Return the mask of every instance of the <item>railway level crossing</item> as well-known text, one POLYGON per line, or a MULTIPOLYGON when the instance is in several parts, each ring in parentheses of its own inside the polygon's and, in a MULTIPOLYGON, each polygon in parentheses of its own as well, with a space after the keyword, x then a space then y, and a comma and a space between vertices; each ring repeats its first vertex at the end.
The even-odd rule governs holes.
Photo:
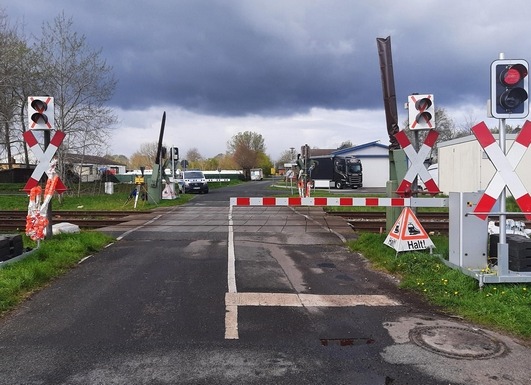
POLYGON ((295 209, 299 207, 324 206, 354 206, 432 207, 445 207, 449 204, 447 198, 392 198, 318 197, 289 197, 285 198, 273 197, 232 197, 230 201, 228 235, 228 271, 227 275, 228 291, 225 296, 225 339, 239 339, 238 322, 238 308, 242 306, 313 307, 349 307, 362 305, 367 306, 397 306, 401 304, 383 295, 326 295, 299 293, 272 293, 238 292, 236 282, 236 261, 234 235, 234 214, 238 207, 283 207, 295 209))

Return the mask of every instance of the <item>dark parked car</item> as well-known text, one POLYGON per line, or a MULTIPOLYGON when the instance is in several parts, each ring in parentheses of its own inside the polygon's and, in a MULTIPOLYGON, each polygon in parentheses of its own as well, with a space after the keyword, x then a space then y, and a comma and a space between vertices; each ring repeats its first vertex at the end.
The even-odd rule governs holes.
POLYGON ((191 192, 208 193, 209 191, 208 183, 202 171, 184 171, 183 174, 184 188, 184 192, 187 193, 191 192))

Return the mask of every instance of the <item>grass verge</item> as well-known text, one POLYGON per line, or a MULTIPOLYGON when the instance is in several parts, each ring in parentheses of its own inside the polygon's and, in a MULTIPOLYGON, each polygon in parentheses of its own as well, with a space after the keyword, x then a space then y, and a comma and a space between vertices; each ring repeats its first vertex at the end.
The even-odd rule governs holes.
MULTIPOLYGON (((84 257, 100 250, 113 239, 109 236, 99 232, 83 231, 77 234, 64 234, 56 235, 52 239, 41 242, 40 247, 34 250, 32 254, 20 261, 7 265, 0 269, 0 314, 3 314, 18 304, 33 292, 73 267, 84 257)), ((25 239, 25 245, 32 242, 25 239)))
MULTIPOLYGON (((160 200, 157 204, 153 203, 149 200, 145 201, 138 199, 136 209, 134 206, 134 199, 130 196, 136 185, 131 184, 121 183, 114 184, 114 194, 106 194, 102 191, 103 185, 98 182, 93 182, 89 183, 83 183, 79 195, 72 190, 69 190, 60 196, 57 193, 52 200, 52 206, 53 210, 81 210, 134 211, 146 211, 161 207, 169 207, 186 203, 194 198, 197 194, 179 194, 178 199, 168 200, 160 200)), ((27 193, 22 191, 24 184, 18 184, 0 183, 0 210, 14 210, 27 211, 29 200, 27 193)), ((242 184, 241 180, 233 180, 222 183, 210 182, 208 187, 212 190, 233 185, 242 184)))
MULTIPOLYGON (((477 280, 445 265, 437 255, 430 255, 428 251, 404 252, 399 253, 384 244, 385 235, 362 233, 358 239, 349 242, 350 249, 362 254, 377 268, 388 272, 399 277, 401 288, 418 292, 430 302, 441 307, 448 312, 462 317, 475 323, 509 333, 525 340, 531 343, 531 284, 488 284, 480 291, 477 280)), ((434 236, 430 237, 436 246, 436 252, 444 256, 448 256, 448 237, 434 236)))

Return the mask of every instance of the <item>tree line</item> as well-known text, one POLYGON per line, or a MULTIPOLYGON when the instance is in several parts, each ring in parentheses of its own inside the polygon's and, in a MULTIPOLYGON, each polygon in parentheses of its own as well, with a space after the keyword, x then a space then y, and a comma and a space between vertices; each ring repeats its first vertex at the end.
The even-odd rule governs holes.
MULTIPOLYGON (((250 177, 250 170, 253 168, 262 168, 265 175, 270 175, 270 170, 275 166, 266 152, 265 140, 262 135, 251 131, 245 131, 234 135, 227 143, 227 152, 219 154, 211 158, 204 158, 196 147, 187 150, 184 154, 180 154, 180 158, 188 162, 187 168, 191 169, 210 170, 215 170, 219 169, 228 170, 241 169, 248 180, 250 177)), ((158 144, 154 142, 142 144, 139 149, 128 159, 124 159, 119 156, 113 156, 113 159, 126 161, 129 168, 138 169, 142 166, 150 166, 155 158, 158 144)))

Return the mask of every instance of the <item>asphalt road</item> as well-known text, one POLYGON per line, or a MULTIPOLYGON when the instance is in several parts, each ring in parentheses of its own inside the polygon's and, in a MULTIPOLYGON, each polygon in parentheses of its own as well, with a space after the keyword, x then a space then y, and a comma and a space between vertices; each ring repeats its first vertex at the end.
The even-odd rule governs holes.
POLYGON ((370 270, 362 257, 348 252, 343 239, 353 235, 342 219, 326 217, 319 208, 257 207, 229 207, 229 197, 275 195, 267 187, 271 182, 263 181, 222 189, 214 189, 183 206, 158 210, 148 222, 133 221, 104 231, 114 235, 118 240, 33 296, 15 311, 0 320, 0 384, 92 385, 101 384, 349 384, 365 385, 434 384, 502 385, 531 383, 529 350, 511 338, 469 325, 439 313, 414 296, 404 294, 390 277, 370 270), (414 341, 420 328, 429 328, 423 338, 435 346, 440 345, 448 355, 414 341), (498 355, 487 356, 490 351, 489 340, 503 349, 498 355), (489 337, 479 348, 474 342, 489 337), (451 355, 465 352, 465 357, 451 355))

